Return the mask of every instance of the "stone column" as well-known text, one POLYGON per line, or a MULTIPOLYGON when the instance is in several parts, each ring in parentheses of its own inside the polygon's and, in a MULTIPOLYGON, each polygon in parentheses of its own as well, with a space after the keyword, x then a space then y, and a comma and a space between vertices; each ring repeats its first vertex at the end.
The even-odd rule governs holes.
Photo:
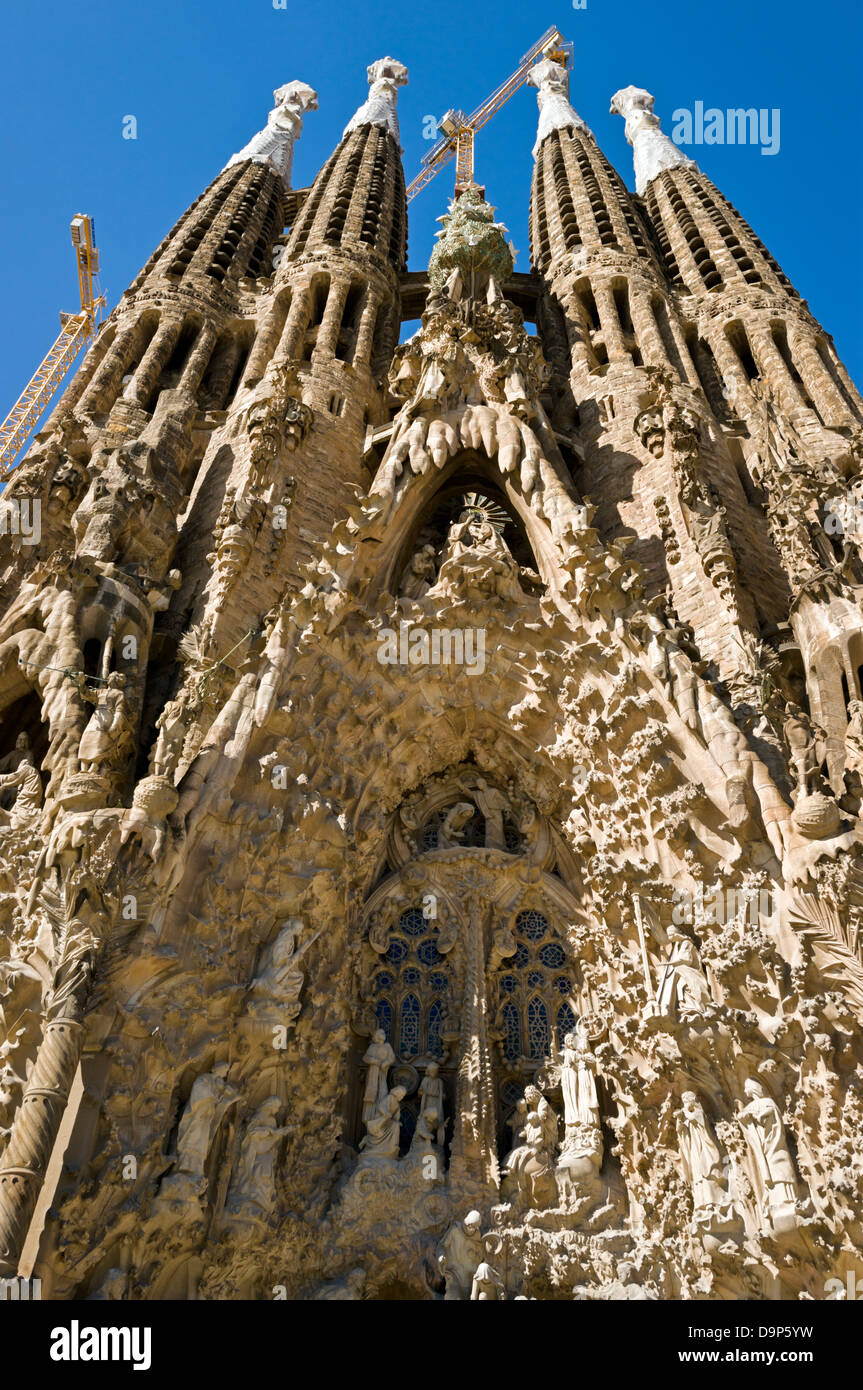
POLYGON ((147 410, 160 377, 179 339, 182 328, 182 319, 171 319, 161 323, 149 345, 125 394, 125 398, 147 410))
POLYGON ((369 286, 366 291, 366 295, 359 326, 352 360, 354 366, 368 366, 370 361, 374 331, 382 301, 380 296, 369 286))
POLYGON ((144 326, 139 322, 122 330, 117 336, 81 398, 80 403, 81 410, 91 415, 106 414, 114 403, 119 393, 121 381, 127 367, 135 358, 144 338, 144 326))
POLYGON ((190 353, 177 387, 192 394, 196 394, 210 361, 216 340, 216 329, 210 324, 205 324, 201 329, 190 353))
POLYGON ((311 286, 303 285, 295 290, 285 326, 278 345, 277 352, 279 359, 296 358, 301 339, 308 324, 312 305, 312 295, 311 286))
POLYGON ((322 321, 319 329, 312 361, 320 361, 334 357, 343 312, 350 286, 350 281, 337 281, 334 277, 330 283, 329 293, 322 321))
POLYGON ((605 282, 594 286, 594 293, 602 331, 608 353, 609 362, 631 362, 631 355, 626 349, 614 297, 609 283, 605 282))
POLYGON ((277 294, 258 330, 247 364, 244 379, 244 386, 251 387, 258 383, 263 377, 277 347, 284 327, 288 309, 289 292, 283 290, 277 294))

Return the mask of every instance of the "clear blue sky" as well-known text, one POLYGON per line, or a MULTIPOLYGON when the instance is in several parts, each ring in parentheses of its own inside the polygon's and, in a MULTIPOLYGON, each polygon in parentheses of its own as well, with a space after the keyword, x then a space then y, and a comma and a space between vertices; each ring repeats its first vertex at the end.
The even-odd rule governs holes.
MULTIPOLYGON (((265 122, 273 87, 297 77, 318 90, 321 110, 308 116, 295 156, 294 186, 310 184, 366 92, 365 67, 378 56, 393 55, 410 67, 411 81, 398 100, 408 180, 430 146, 423 139, 423 119, 453 106, 472 111, 515 67, 522 54, 553 22, 576 44, 572 100, 630 187, 633 168, 621 118, 607 113, 614 90, 631 83, 651 89, 667 131, 676 106, 780 108, 782 146, 774 157, 748 146, 705 146, 690 152, 762 237, 829 332, 858 383, 862 383, 860 250, 861 186, 860 126, 861 8, 858 0, 732 0, 708 5, 692 0, 587 0, 586 9, 573 9, 571 1, 462 0, 457 4, 296 3, 276 10, 270 0, 43 0, 3 7, 0 77, 4 251, 0 265, 4 331, 0 337, 0 418, 5 415, 58 331, 58 310, 77 308, 77 286, 67 224, 77 210, 93 215, 111 308, 163 235, 233 153, 265 122), (138 139, 122 139, 123 117, 136 116, 138 139)), ((516 269, 529 270, 527 217, 536 111, 535 91, 521 90, 479 136, 477 174, 520 251, 516 269)), ((452 165, 410 205, 410 268, 424 267, 452 186, 452 165)))

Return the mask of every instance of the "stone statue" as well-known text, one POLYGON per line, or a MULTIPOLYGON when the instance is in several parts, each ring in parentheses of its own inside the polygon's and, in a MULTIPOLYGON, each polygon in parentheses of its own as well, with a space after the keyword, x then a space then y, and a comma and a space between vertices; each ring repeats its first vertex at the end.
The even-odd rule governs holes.
POLYGON ((359 1166, 363 1167, 383 1162, 395 1162, 398 1158, 400 1135, 400 1112, 401 1104, 406 1094, 406 1087, 396 1085, 379 1104, 374 1114, 366 1123, 367 1134, 360 1140, 359 1146, 362 1153, 359 1166))
POLYGON ((521 603, 525 597, 519 581, 519 567, 498 530, 487 518, 469 510, 450 529, 445 550, 436 581, 428 593, 445 597, 481 601, 493 596, 521 603))
POLYGON ((490 785, 482 778, 478 777, 473 794, 477 805, 485 820, 485 848, 506 849, 504 829, 504 812, 510 807, 507 797, 496 788, 490 785))
POLYGON ((396 1060, 394 1049, 387 1041, 384 1030, 379 1028, 374 1032, 371 1043, 364 1056, 363 1060, 368 1067, 364 1091, 362 1115, 363 1123, 367 1125, 386 1098, 388 1093, 387 1073, 396 1060))
POLYGON ((797 1191, 796 1176, 778 1106, 767 1094, 761 1082, 751 1077, 744 1082, 744 1092, 749 1102, 738 1114, 738 1120, 744 1133, 753 1163, 756 1191, 763 1218, 771 1220, 775 1230, 785 1229, 796 1224, 794 1216, 797 1191))
POLYGON ((488 1262, 483 1261, 477 1267, 472 1281, 470 1297, 471 1301, 500 1301, 505 1299, 505 1290, 503 1281, 497 1271, 488 1262))
POLYGON ((700 1014, 711 999, 709 986, 694 942, 676 927, 670 926, 667 935, 671 950, 657 993, 656 1011, 659 1017, 674 1018, 700 1014))
POLYGON ((693 1091, 685 1091, 681 1098, 681 1109, 675 1117, 675 1123, 683 1172, 692 1189, 695 1223, 707 1223, 717 1216, 727 1219, 731 1206, 722 1156, 713 1136, 701 1102, 693 1091))
POLYGON ((789 701, 786 705, 786 716, 783 726, 783 731, 795 771, 797 783, 797 794, 805 797, 821 788, 821 774, 820 769, 826 753, 822 734, 816 730, 812 722, 799 705, 789 701))
POLYGON ((855 772, 863 780, 863 701, 854 699, 849 702, 848 709, 849 722, 845 736, 845 772, 855 772))
POLYGON ((271 1096, 259 1107, 250 1120, 244 1136, 237 1168, 228 1190, 226 1205, 228 1210, 237 1213, 250 1209, 265 1219, 271 1215, 276 1201, 276 1156, 283 1138, 294 1131, 295 1126, 277 1126, 277 1119, 282 1103, 279 1097, 271 1096))
POLYGON ((92 774, 112 771, 122 766, 132 739, 132 729, 125 690, 126 678, 121 672, 111 672, 106 683, 95 690, 81 682, 79 689, 82 698, 95 706, 94 710, 82 736, 78 751, 81 772, 92 774))
POLYGON ((190 1188, 196 1195, 201 1195, 206 1187, 205 1167, 220 1125, 227 1112, 237 1099, 237 1093, 227 1081, 227 1064, 220 1064, 196 1079, 179 1125, 176 1164, 173 1174, 162 1184, 162 1191, 172 1196, 190 1188))
POLYGON ((228 161, 226 168, 249 159, 257 163, 269 165, 281 177, 286 190, 290 189, 293 152, 294 143, 302 131, 302 116, 308 111, 317 109, 318 103, 317 93, 310 87, 299 81, 292 81, 275 90, 273 94, 275 104, 268 116, 266 127, 252 138, 245 146, 228 161))
POLYGON ((9 753, 0 758, 0 774, 16 770, 20 763, 22 757, 32 753, 29 737, 25 730, 16 736, 13 750, 9 753))
POLYGON ((0 790, 16 789, 15 803, 8 812, 0 808, 0 827, 7 827, 11 832, 25 830, 38 820, 43 800, 42 783, 24 734, 16 741, 17 755, 17 768, 0 776, 0 790), (24 746, 20 746, 22 736, 25 742, 24 746))
POLYGON ((414 1134, 411 1144, 411 1154, 418 1155, 437 1154, 442 1141, 437 1137, 443 1133, 443 1128, 440 1123, 440 1114, 434 1106, 429 1106, 426 1110, 422 1111, 417 1118, 414 1134))
POLYGON ((516 1139, 520 1140, 506 1158, 503 1170, 505 1189, 512 1193, 518 1193, 532 1206, 546 1206, 554 1193, 553 1166, 558 1134, 558 1118, 545 1098, 535 1085, 525 1087, 524 1097, 526 1112, 524 1124, 516 1139))
POLYGON ((456 1222, 450 1227, 441 1244, 438 1257, 439 1267, 446 1280, 445 1301, 460 1301, 470 1299, 474 1274, 482 1263, 484 1255, 481 1232, 481 1217, 478 1211, 473 1210, 467 1213, 462 1222, 456 1222))
POLYGON ((251 983, 247 999, 247 1012, 249 1016, 270 1025, 287 1024, 295 1020, 300 1011, 300 996, 304 982, 304 975, 297 963, 317 938, 318 932, 298 951, 297 944, 304 925, 299 919, 290 919, 265 953, 265 966, 251 983))
POLYGON ((150 773, 155 776, 172 777, 175 771, 183 748, 191 712, 181 701, 176 699, 167 701, 157 720, 158 735, 150 760, 150 773))
POLYGON ((434 545, 426 544, 414 552, 400 589, 402 596, 412 599, 419 599, 427 593, 435 578, 436 570, 436 555, 434 545))
POLYGON ((438 849, 446 849, 457 848, 461 846, 464 829, 477 810, 473 802, 464 800, 456 803, 446 811, 440 825, 438 835, 438 849))
POLYGON ((421 1098, 420 1117, 427 1116, 433 1110, 437 1117, 436 1141, 439 1146, 443 1146, 445 1134, 445 1106, 444 1083, 439 1073, 439 1064, 433 1061, 428 1063, 425 1074, 419 1086, 419 1094, 421 1098))
POLYGON ((561 1198, 565 1204, 574 1194, 574 1185, 591 1180, 602 1166, 603 1147, 598 1094, 596 1083, 597 1061, 591 1048, 584 1021, 579 1020, 574 1033, 567 1034, 564 1040, 560 1079, 564 1102, 565 1136, 556 1170, 556 1177, 561 1198))

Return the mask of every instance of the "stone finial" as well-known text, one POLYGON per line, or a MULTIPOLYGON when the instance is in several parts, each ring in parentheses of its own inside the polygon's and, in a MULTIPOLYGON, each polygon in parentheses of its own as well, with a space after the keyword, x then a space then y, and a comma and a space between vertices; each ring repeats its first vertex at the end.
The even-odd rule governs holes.
POLYGON ((552 130, 573 128, 580 129, 590 134, 590 130, 571 105, 569 99, 569 76, 563 66, 549 59, 545 59, 533 67, 528 75, 527 82, 538 89, 537 99, 540 112, 537 139, 532 152, 535 158, 545 138, 552 130))
POLYGON ((408 83, 408 69, 397 60, 387 57, 372 63, 367 70, 370 91, 368 99, 360 107, 345 128, 343 134, 367 124, 384 126, 399 143, 399 128, 396 107, 398 88, 408 83))
POLYGON ((290 183, 294 143, 302 131, 302 117, 306 111, 318 109, 318 94, 307 84, 294 80, 273 91, 275 106, 269 113, 266 127, 252 138, 245 147, 231 157, 225 168, 249 159, 255 162, 268 165, 281 176, 285 190, 290 189, 290 183))
POLYGON ((616 92, 611 100, 610 112, 625 117, 625 135, 634 152, 634 166, 637 194, 643 195, 649 183, 663 170, 675 167, 697 167, 661 129, 659 119, 653 112, 655 98, 646 90, 631 86, 616 92))

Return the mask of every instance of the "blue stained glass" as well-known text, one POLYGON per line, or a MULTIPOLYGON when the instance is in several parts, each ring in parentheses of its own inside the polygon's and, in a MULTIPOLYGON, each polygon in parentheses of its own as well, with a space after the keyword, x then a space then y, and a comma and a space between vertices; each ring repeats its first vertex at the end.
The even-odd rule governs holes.
POLYGON ((504 1054, 508 1061, 515 1062, 521 1054, 520 1027, 518 1009, 513 1001, 509 1000, 504 1004, 502 1012, 505 1034, 503 1045, 504 1054))
POLYGON ((401 914, 399 921, 399 928, 409 936, 420 936, 428 930, 429 922, 419 909, 409 909, 401 914))
POLYGON ((433 965, 440 959, 436 943, 432 939, 421 943, 418 948, 417 954, 420 960, 427 965, 433 965))
POLYGON ((389 961, 396 964, 404 960, 408 952, 408 948, 405 942, 395 939, 390 942, 388 950, 386 954, 389 961))
POLYGON ((527 984, 528 988, 535 988, 542 985, 544 980, 543 973, 537 970, 533 970, 528 973, 527 978, 527 984))
POLYGON ((391 988, 393 984, 393 976, 387 972, 381 972, 376 977, 374 983, 374 989, 377 994, 391 988))
POLYGON ((557 1025, 559 1042, 562 1042, 564 1037, 569 1033, 574 1032, 576 1027, 576 1020, 574 1012, 568 1003, 564 1003, 559 1009, 557 1015, 557 1025))
POLYGON ((436 812, 432 818, 426 825, 422 833, 422 848, 425 850, 434 850, 438 848, 439 834, 440 813, 436 812))
POLYGON ((507 817, 504 818, 504 838, 507 851, 515 854, 519 851, 521 844, 521 836, 514 822, 507 817))
POLYGON ((554 981, 554 989, 565 996, 571 993, 570 981, 565 977, 557 977, 554 981))
POLYGON ((419 985, 421 978, 421 974, 419 970, 413 967, 404 970, 401 977, 403 985, 411 986, 415 986, 419 985))
POLYGON ((431 989, 437 993, 445 994, 448 989, 448 978, 444 973, 435 972, 430 977, 430 983, 431 989))
POLYGON ((433 1056, 441 1056, 443 1050, 441 1033, 443 1018, 443 1006, 440 1000, 434 1000, 430 1007, 428 1015, 427 1040, 427 1050, 433 1056))
POLYGON ((524 1087, 521 1083, 512 1081, 505 1081, 501 1087, 501 1097, 504 1107, 514 1107, 522 1097, 524 1087))
POLYGON ((566 961, 566 954, 558 943, 548 943, 539 950, 539 958, 542 964, 551 969, 562 967, 566 961))
POLYGON ((544 915, 534 910, 527 910, 518 914, 516 921, 516 930, 527 939, 534 942, 540 941, 549 932, 549 924, 544 915))
POLYGON ((402 1057, 418 1056, 420 1049, 420 1005, 416 994, 410 993, 402 1001, 400 1017, 400 1031, 399 1052, 402 1057))
POLYGON ((378 1027, 384 1031, 387 1041, 392 1042, 393 1011, 391 1002, 385 998, 377 1002, 375 1009, 375 1014, 378 1027))
POLYGON ((514 994, 517 990, 517 981, 513 975, 502 976, 499 982, 501 993, 508 994, 514 994))
POLYGON ((541 999, 534 996, 529 1000, 527 1014, 528 1040, 528 1054, 531 1058, 536 1059, 544 1057, 549 1051, 549 1034, 547 1014, 545 1006, 541 999))
POLYGON ((516 968, 522 968, 528 963, 529 955, 528 949, 523 943, 519 943, 512 959, 513 963, 516 968))

